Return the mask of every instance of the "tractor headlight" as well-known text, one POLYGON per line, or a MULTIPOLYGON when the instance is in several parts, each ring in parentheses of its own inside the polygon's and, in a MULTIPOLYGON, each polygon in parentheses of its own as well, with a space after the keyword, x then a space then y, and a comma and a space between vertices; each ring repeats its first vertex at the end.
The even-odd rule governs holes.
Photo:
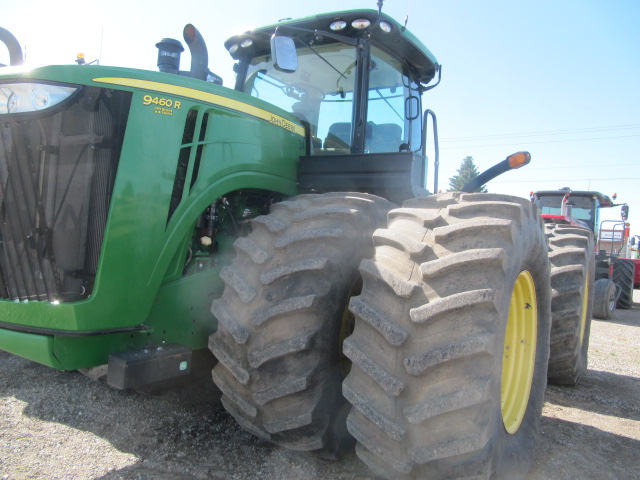
POLYGON ((392 29, 392 25, 390 23, 383 20, 379 22, 379 26, 382 31, 386 33, 390 33, 392 29))
POLYGON ((356 29, 361 30, 368 28, 371 24, 370 20, 366 19, 367 18, 363 18, 361 19, 357 19, 353 21, 352 20, 351 26, 356 29))
POLYGON ((0 84, 0 114, 12 114, 32 112, 38 111, 52 107, 60 103, 69 97, 78 90, 78 87, 36 83, 13 83, 9 84, 0 84))

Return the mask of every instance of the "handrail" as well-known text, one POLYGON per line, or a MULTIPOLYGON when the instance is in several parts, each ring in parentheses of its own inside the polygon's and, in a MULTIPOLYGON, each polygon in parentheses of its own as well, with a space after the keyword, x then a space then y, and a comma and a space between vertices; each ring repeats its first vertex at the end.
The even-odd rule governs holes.
MULTIPOLYGON (((439 147, 438 143, 437 120, 435 113, 431 109, 426 109, 424 113, 422 135, 422 155, 425 163, 425 167, 423 177, 426 176, 427 164, 426 166, 427 158, 426 152, 427 136, 427 121, 429 116, 431 116, 433 122, 434 140, 434 188, 433 193, 438 193, 438 182, 439 160, 439 147)), ((426 189, 426 178, 423 178, 422 181, 426 189)))

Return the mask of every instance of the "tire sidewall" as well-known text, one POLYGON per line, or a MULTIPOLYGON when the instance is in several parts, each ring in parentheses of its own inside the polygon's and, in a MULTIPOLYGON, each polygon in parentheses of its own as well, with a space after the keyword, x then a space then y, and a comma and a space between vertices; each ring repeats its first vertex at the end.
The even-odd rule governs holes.
POLYGON ((532 275, 535 286, 538 314, 537 335, 535 363, 530 393, 523 421, 517 431, 513 434, 508 433, 504 425, 499 401, 501 397, 502 361, 496 371, 494 380, 498 393, 493 397, 499 399, 494 408, 494 419, 495 444, 492 459, 494 465, 493 469, 498 478, 521 478, 529 470, 533 457, 531 453, 534 449, 544 400, 544 395, 547 383, 547 369, 550 350, 551 302, 549 279, 549 265, 547 261, 547 252, 540 247, 546 244, 546 240, 535 242, 516 242, 516 251, 524 251, 528 252, 521 262, 514 263, 508 283, 512 289, 505 295, 506 305, 502 307, 500 317, 500 333, 497 337, 499 351, 497 356, 502 360, 507 322, 509 315, 509 304, 514 285, 519 274, 523 271, 527 271, 532 275))
POLYGON ((580 353, 578 361, 578 380, 586 373, 588 365, 588 352, 590 336, 590 332, 593 315, 595 292, 595 285, 594 281, 595 275, 595 256, 591 254, 588 263, 588 272, 586 285, 589 289, 587 303, 587 309, 585 323, 585 327, 580 348, 580 353))

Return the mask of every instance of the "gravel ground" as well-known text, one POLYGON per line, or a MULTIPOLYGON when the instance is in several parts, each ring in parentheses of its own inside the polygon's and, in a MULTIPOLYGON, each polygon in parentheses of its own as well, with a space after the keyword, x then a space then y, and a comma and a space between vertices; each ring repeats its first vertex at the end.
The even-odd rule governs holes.
MULTIPOLYGON (((224 410, 219 400, 220 394, 208 379, 153 395, 143 395, 130 391, 116 391, 77 372, 60 372, 0 351, 0 480, 37 479, 172 479, 248 480, 252 479, 365 480, 374 478, 353 454, 334 462, 318 460, 307 454, 287 451, 259 440, 241 430, 224 410)), ((536 451, 536 461, 528 480, 640 479, 640 291, 634 291, 634 308, 627 311, 617 310, 612 321, 592 321, 589 371, 580 385, 574 388, 549 386, 543 415, 542 432, 536 451)))

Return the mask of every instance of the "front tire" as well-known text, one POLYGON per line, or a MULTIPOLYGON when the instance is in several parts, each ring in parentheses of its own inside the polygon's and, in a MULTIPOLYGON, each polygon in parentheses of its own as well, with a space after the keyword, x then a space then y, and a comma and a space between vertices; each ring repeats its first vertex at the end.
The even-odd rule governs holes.
POLYGON ((552 384, 576 385, 579 379, 587 370, 588 350, 593 303, 593 288, 595 269, 594 240, 590 230, 571 225, 555 224, 547 224, 546 229, 549 240, 549 255, 551 266, 552 310, 552 320, 548 380, 552 384))
POLYGON ((594 285, 594 300, 593 315, 597 318, 607 320, 612 317, 616 307, 616 295, 617 293, 616 284, 607 278, 601 278, 596 281, 594 285))
POLYGON ((290 449, 313 451, 320 456, 335 457, 352 440, 345 427, 348 406, 341 393, 340 332, 349 297, 359 278, 357 267, 361 259, 372 253, 372 231, 384 222, 391 204, 382 198, 357 193, 348 194, 301 195, 273 206, 269 215, 258 217, 251 221, 252 233, 235 241, 236 259, 220 273, 226 287, 222 296, 213 302, 212 312, 219 322, 218 330, 210 336, 209 347, 219 361, 213 371, 213 379, 223 394, 222 403, 241 426, 257 436, 290 449))
POLYGON ((374 232, 375 256, 361 263, 363 286, 361 295, 351 299, 350 307, 357 320, 353 334, 345 341, 344 351, 354 364, 343 384, 343 393, 353 406, 346 425, 357 440, 357 455, 378 474, 387 478, 516 478, 524 476, 530 467, 544 396, 549 352, 550 306, 549 268, 546 239, 535 206, 521 198, 490 194, 461 194, 456 192, 407 201, 403 208, 389 212, 389 227, 374 232))

